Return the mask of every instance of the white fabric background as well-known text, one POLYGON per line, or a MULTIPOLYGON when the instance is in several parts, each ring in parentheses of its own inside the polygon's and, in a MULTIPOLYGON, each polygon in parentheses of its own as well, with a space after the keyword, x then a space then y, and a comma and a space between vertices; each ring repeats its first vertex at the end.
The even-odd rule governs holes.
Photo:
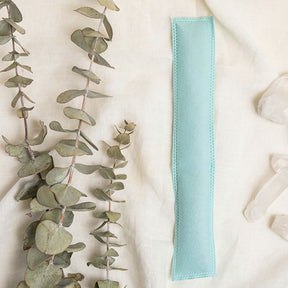
MULTIPOLYGON (((268 163, 271 153, 286 153, 288 149, 287 127, 271 123, 259 117, 255 111, 255 105, 261 94, 276 76, 287 71, 288 63, 287 51, 288 43, 288 2, 284 0, 209 0, 205 3, 199 0, 175 0, 163 1, 143 0, 139 1, 122 1, 118 3, 121 9, 119 13, 108 12, 116 35, 105 56, 117 69, 113 70, 97 68, 96 72, 103 80, 98 90, 113 95, 113 99, 88 102, 88 110, 97 120, 97 126, 85 130, 98 143, 103 139, 108 140, 112 137, 113 125, 120 123, 122 119, 132 120, 138 123, 133 145, 127 153, 130 163, 126 170, 129 176, 123 196, 127 199, 127 205, 114 208, 123 213, 122 223, 125 229, 119 231, 120 238, 129 245, 120 249, 119 264, 129 268, 128 272, 112 272, 111 277, 133 288, 256 288, 287 288, 288 278, 288 244, 269 229, 272 214, 287 212, 288 194, 283 195, 273 206, 267 218, 255 224, 248 224, 241 213, 250 198, 273 173, 268 163), (178 282, 171 282, 171 263, 173 252, 174 206, 171 170, 172 102, 172 62, 170 17, 195 16, 206 16, 215 15, 216 45, 215 130, 216 152, 215 227, 216 256, 218 277, 213 279, 201 279, 178 282)), ((34 82, 26 91, 38 103, 29 120, 33 127, 32 135, 37 132, 36 123, 40 118, 48 124, 51 120, 63 120, 62 107, 55 101, 58 94, 67 89, 83 87, 84 81, 71 72, 72 65, 88 67, 88 60, 84 53, 69 41, 71 32, 77 28, 86 26, 86 19, 72 11, 81 6, 94 5, 96 1, 59 0, 55 1, 17 0, 25 19, 22 24, 27 29, 27 35, 19 37, 32 54, 25 62, 32 65, 34 82)), ((1 167, 0 242, 1 267, 0 274, 2 287, 14 287, 24 276, 25 254, 21 249, 23 231, 32 220, 24 214, 28 212, 27 203, 16 203, 13 198, 20 184, 7 192, 17 180, 16 173, 20 165, 5 153, 1 143, 0 158, 1 167)), ((87 275, 82 287, 91 287, 95 280, 104 277, 104 273, 84 264, 103 249, 88 233, 98 224, 92 213, 78 213, 72 228, 76 241, 84 241, 88 244, 84 252, 73 255, 71 271, 80 271, 87 275)), ((0 132, 12 141, 19 141, 23 135, 22 122, 18 120, 9 104, 14 93, 1 85, 0 132)), ((75 176, 72 184, 86 192, 100 184, 97 177, 75 176)), ((43 148, 52 149, 60 135, 50 131, 43 148)), ((99 152, 86 160, 93 163, 103 163, 104 159, 99 152)), ((1 84, 8 77, 0 74, 1 84)), ((6 45, 1 51, 1 56, 8 50, 6 45)), ((104 209, 101 202, 96 209, 104 209)))

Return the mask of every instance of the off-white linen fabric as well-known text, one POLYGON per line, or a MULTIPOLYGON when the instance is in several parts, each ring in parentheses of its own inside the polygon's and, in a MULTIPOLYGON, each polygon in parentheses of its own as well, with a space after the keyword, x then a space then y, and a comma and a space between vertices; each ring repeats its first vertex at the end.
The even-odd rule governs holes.
MULTIPOLYGON (((123 230, 117 228, 120 239, 129 245, 120 249, 119 266, 127 267, 129 272, 111 272, 111 278, 135 288, 286 288, 288 283, 288 243, 272 232, 269 226, 274 213, 287 213, 288 193, 284 195, 272 206, 265 220, 252 224, 247 223, 242 213, 248 201, 273 174, 268 161, 271 153, 288 153, 288 135, 286 127, 272 123, 259 117, 255 111, 255 106, 261 94, 277 75, 286 72, 288 67, 287 51, 288 47, 288 2, 284 0, 206 0, 170 0, 164 1, 142 0, 138 1, 117 1, 122 10, 118 13, 108 12, 114 27, 115 36, 105 56, 117 69, 113 70, 97 67, 95 71, 103 80, 98 90, 115 96, 111 99, 90 101, 86 109, 98 120, 96 127, 86 128, 87 134, 98 143, 101 139, 108 140, 113 136, 113 124, 119 124, 123 118, 137 122, 137 131, 133 137, 133 144, 126 154, 130 162, 125 171, 129 176, 123 196, 127 201, 126 205, 113 204, 113 209, 122 212, 123 230), (173 252, 174 200, 171 171, 172 101, 172 61, 170 17, 203 16, 215 15, 216 49, 215 125, 216 156, 215 227, 216 256, 218 277, 177 282, 171 282, 171 264, 173 252)), ((58 94, 64 90, 83 87, 84 81, 70 71, 73 65, 88 67, 88 59, 84 53, 69 41, 72 30, 87 25, 86 19, 72 10, 81 6, 94 5, 95 1, 59 0, 55 1, 17 0, 25 19, 22 23, 28 34, 19 38, 32 54, 25 62, 32 65, 34 83, 25 91, 38 102, 28 122, 33 126, 31 136, 37 132, 37 122, 40 118, 48 124, 51 120, 64 120, 61 106, 55 101, 58 94)), ((23 278, 25 263, 25 253, 21 250, 23 232, 32 219, 25 215, 28 211, 28 203, 18 203, 13 199, 21 183, 10 189, 17 180, 16 174, 19 163, 4 152, 1 144, 0 158, 1 168, 0 243, 1 267, 0 271, 1 287, 14 287, 23 278)), ((74 253, 69 271, 79 271, 87 275, 82 287, 92 287, 95 280, 105 276, 102 272, 84 264, 104 249, 88 233, 99 223, 90 212, 76 214, 72 230, 75 241, 85 241, 88 247, 81 253, 74 253)), ((0 132, 12 141, 19 141, 23 134, 22 122, 16 118, 10 104, 14 92, 1 85, 0 132)), ((74 174, 73 185, 91 195, 91 189, 101 184, 97 177, 74 174)), ((60 135, 50 131, 42 149, 52 149, 60 135)), ((95 153, 93 157, 79 158, 80 162, 106 163, 101 153, 95 153)), ((105 208, 102 203, 97 202, 98 212, 105 208)), ((65 120, 67 126, 75 127, 76 123, 65 120)), ((7 45, 1 49, 1 56, 8 50, 7 45)), ((1 84, 7 78, 7 74, 0 76, 1 84)), ((80 102, 75 100, 73 106, 80 102)))

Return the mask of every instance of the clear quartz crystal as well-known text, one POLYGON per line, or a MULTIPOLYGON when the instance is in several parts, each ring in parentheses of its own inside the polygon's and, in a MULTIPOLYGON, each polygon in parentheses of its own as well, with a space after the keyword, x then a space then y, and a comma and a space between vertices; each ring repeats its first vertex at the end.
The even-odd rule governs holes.
POLYGON ((264 93, 261 98, 258 104, 258 113, 263 117, 274 122, 282 124, 288 123, 288 74, 284 74, 275 80, 264 93))

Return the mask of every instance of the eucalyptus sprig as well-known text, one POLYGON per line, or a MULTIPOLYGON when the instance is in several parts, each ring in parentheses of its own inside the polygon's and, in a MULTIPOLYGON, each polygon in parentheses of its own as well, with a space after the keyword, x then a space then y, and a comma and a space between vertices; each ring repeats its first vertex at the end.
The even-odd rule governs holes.
POLYGON ((130 146, 130 136, 134 131, 136 125, 132 122, 128 123, 125 119, 125 124, 123 129, 115 127, 118 133, 115 139, 117 144, 111 146, 107 144, 109 147, 106 152, 108 157, 112 159, 111 167, 100 167, 99 172, 100 176, 109 182, 103 189, 96 188, 93 192, 95 196, 98 200, 108 202, 108 210, 95 214, 95 216, 103 221, 95 230, 90 233, 98 241, 106 246, 106 250, 104 254, 97 257, 86 264, 91 265, 97 268, 106 270, 106 279, 96 281, 95 288, 119 288, 119 282, 110 280, 109 274, 110 270, 118 270, 125 271, 126 269, 112 266, 119 255, 117 251, 112 247, 120 247, 125 245, 110 240, 112 238, 117 240, 117 236, 111 232, 111 225, 119 225, 118 220, 122 217, 120 213, 112 211, 112 202, 119 203, 124 203, 125 201, 112 198, 114 193, 124 189, 124 185, 121 180, 127 179, 127 174, 118 174, 118 169, 123 168, 128 164, 122 151, 130 146))

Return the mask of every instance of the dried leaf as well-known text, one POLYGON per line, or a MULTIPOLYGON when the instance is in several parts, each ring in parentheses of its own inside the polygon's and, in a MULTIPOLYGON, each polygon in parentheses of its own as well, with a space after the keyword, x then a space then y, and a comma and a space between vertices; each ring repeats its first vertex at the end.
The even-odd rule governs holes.
POLYGON ((72 241, 72 235, 63 228, 58 226, 57 224, 52 221, 48 220, 43 220, 38 226, 36 230, 35 241, 37 247, 41 252, 46 254, 55 255, 61 253, 68 248, 72 241))
MULTIPOLYGON (((11 27, 6 21, 2 20, 1 22, 0 20, 0 36, 11 36, 11 27)), ((13 26, 12 29, 13 33, 15 32, 15 28, 13 26)))
POLYGON ((88 78, 93 82, 97 84, 101 83, 100 82, 100 78, 95 74, 92 71, 88 70, 79 68, 75 66, 72 69, 72 71, 86 78, 88 78))
POLYGON ((53 287, 56 288, 77 288, 77 286, 75 286, 75 282, 72 279, 68 278, 62 278, 62 280, 55 286, 53 287))
POLYGON ((118 135, 116 135, 118 136, 114 139, 118 142, 123 145, 126 145, 130 143, 130 135, 126 133, 122 133, 118 135))
POLYGON ((24 88, 31 84, 33 81, 34 80, 20 75, 17 75, 9 79, 5 82, 5 86, 9 88, 18 87, 18 85, 19 85, 24 88))
POLYGON ((34 245, 35 241, 35 237, 36 229, 39 223, 39 221, 34 221, 36 222, 32 222, 27 228, 24 233, 23 246, 23 250, 27 250, 31 248, 34 245))
POLYGON ((46 177, 46 181, 48 185, 52 185, 57 183, 61 183, 68 175, 68 173, 70 169, 70 167, 61 168, 57 167, 56 167, 49 171, 49 172, 46 177))
POLYGON ((108 20, 106 16, 104 16, 103 23, 104 26, 109 37, 109 40, 112 40, 113 34, 112 26, 111 25, 108 20))
POLYGON ((112 168, 102 168, 99 170, 99 174, 105 179, 115 179, 116 177, 114 173, 112 168))
POLYGON ((51 256, 52 255, 48 255, 41 252, 35 247, 33 247, 28 251, 27 258, 27 263, 28 267, 30 270, 34 270, 41 264, 45 261, 49 259, 51 256))
POLYGON ((26 148, 22 146, 16 146, 9 144, 5 146, 5 150, 9 155, 9 156, 13 157, 17 157, 17 158, 21 163, 25 163, 29 162, 31 158, 27 148, 26 148))
POLYGON ((87 174, 87 175, 90 174, 94 173, 96 171, 102 167, 101 165, 88 165, 77 163, 75 165, 75 169, 77 169, 80 173, 87 174))
POLYGON ((109 64, 100 54, 96 53, 91 53, 88 55, 90 59, 92 59, 92 55, 91 54, 95 55, 94 56, 93 62, 100 65, 105 66, 109 68, 110 68, 114 69, 114 67, 109 64))
POLYGON ((21 191, 18 193, 17 194, 15 198, 17 201, 21 200, 25 200, 30 199, 36 197, 38 189, 42 186, 45 185, 45 181, 41 180, 36 180, 38 181, 30 182, 26 183, 21 191))
POLYGON ((120 160, 125 161, 125 158, 120 149, 119 146, 111 146, 113 147, 109 147, 107 151, 107 155, 111 158, 113 158, 117 160, 120 160))
POLYGON ((56 196, 57 201, 62 205, 65 206, 72 206, 76 204, 80 199, 81 195, 82 197, 83 195, 80 191, 73 187, 65 184, 57 184, 53 186, 52 186, 51 190, 53 191, 56 196))
POLYGON ((50 122, 49 126, 51 130, 59 132, 69 132, 74 133, 78 131, 78 129, 71 130, 65 129, 62 128, 61 124, 57 121, 54 121, 50 122))
POLYGON ((80 203, 73 206, 67 207, 67 210, 74 211, 90 211, 95 209, 96 207, 95 203, 91 202, 82 202, 84 203, 80 203))
POLYGON ((107 258, 109 258, 109 265, 112 265, 115 261, 116 260, 112 257, 110 256, 106 257, 102 256, 101 257, 97 257, 92 261, 87 263, 88 266, 92 265, 97 268, 100 269, 106 269, 107 267, 107 258))
POLYGON ((97 98, 103 98, 112 97, 101 93, 100 93, 89 90, 87 96, 89 98, 94 98, 92 99, 97 98))
POLYGON ((119 168, 123 168, 126 167, 127 163, 128 165, 128 161, 124 161, 126 162, 123 162, 115 166, 115 169, 119 168))
POLYGON ((20 11, 17 6, 16 6, 14 2, 10 1, 9 0, 10 11, 10 15, 12 19, 16 22, 21 22, 23 18, 22 19, 22 15, 20 11))
POLYGON ((26 281, 23 281, 19 282, 16 288, 29 288, 25 282, 26 281))
POLYGON ((4 22, 5 21, 14 28, 21 34, 25 34, 25 29, 18 25, 15 21, 10 18, 3 18, 4 22))
POLYGON ((86 245, 84 243, 80 242, 78 242, 78 243, 70 245, 66 250, 68 253, 72 253, 82 251, 84 248, 85 250, 86 245))
POLYGON ((49 207, 44 206, 39 203, 36 198, 35 198, 31 200, 30 204, 30 208, 31 212, 40 212, 44 211, 49 210, 49 207))
POLYGON ((83 131, 80 131, 80 135, 83 139, 87 141, 87 143, 91 146, 97 151, 99 150, 95 144, 91 141, 89 137, 85 134, 84 133, 83 131))
MULTIPOLYGON (((55 209, 45 212, 41 218, 41 221, 48 220, 55 222, 56 224, 60 223, 62 213, 62 209, 55 209)), ((61 224, 65 227, 70 227, 73 221, 74 217, 74 215, 72 211, 68 211, 66 209, 63 219, 63 223, 61 224)))
POLYGON ((32 139, 27 140, 27 143, 32 146, 37 145, 38 145, 42 144, 47 134, 47 126, 43 124, 45 123, 42 121, 40 121, 41 130, 37 137, 32 139))
POLYGON ((50 265, 46 262, 43 262, 37 269, 33 270, 27 269, 25 273, 25 280, 29 287, 30 288, 49 288, 53 287, 58 283, 59 283, 62 277, 62 270, 54 265, 50 265))
POLYGON ((65 107, 64 110, 64 115, 69 118, 71 119, 75 119, 80 120, 92 126, 94 126, 96 123, 92 116, 91 116, 86 112, 81 109, 79 109, 71 107, 65 107))
POLYGON ((125 174, 118 174, 117 176, 116 174, 116 179, 122 180, 126 180, 127 179, 127 175, 125 174))
POLYGON ((75 140, 61 140, 56 146, 56 151, 63 157, 79 156, 86 155, 91 155, 93 154, 86 144, 80 141, 79 141, 77 149, 75 146, 75 140))
POLYGON ((98 0, 99 4, 111 10, 118 11, 120 10, 116 5, 113 0, 98 0))
POLYGON ((37 193, 37 199, 38 203, 44 206, 51 208, 58 208, 60 207, 58 203, 55 198, 55 196, 50 187, 46 185, 40 187, 37 193))
POLYGON ((72 253, 67 253, 69 252, 65 251, 57 255, 55 255, 53 263, 54 265, 60 268, 64 268, 68 267, 71 263, 71 262, 70 258, 71 260, 72 253))
POLYGON ((99 189, 94 189, 92 192, 97 199, 101 201, 112 201, 112 200, 103 190, 99 189))
POLYGON ((24 116, 25 114, 25 118, 28 118, 28 111, 30 111, 34 109, 34 107, 29 108, 25 107, 21 107, 21 108, 17 110, 17 115, 20 119, 23 118, 24 118, 23 114, 24 116))
POLYGON ((85 95, 86 90, 82 90, 72 89, 73 90, 68 90, 61 93, 57 98, 57 102, 62 104, 65 103, 66 103, 79 96, 84 95, 85 95))
POLYGON ((119 255, 117 251, 115 249, 111 248, 105 252, 104 256, 109 256, 118 257, 119 255))
POLYGON ((110 184, 106 187, 105 191, 106 190, 114 190, 112 191, 117 190, 123 190, 124 188, 124 184, 121 182, 115 182, 110 184))
POLYGON ((126 124, 124 128, 125 130, 130 132, 134 130, 136 126, 137 125, 133 122, 127 123, 129 122, 125 121, 126 124))
MULTIPOLYGON (((98 31, 95 30, 91 28, 85 28, 87 29, 83 29, 82 32, 84 37, 100 38, 107 38, 107 36, 98 31)), ((96 51, 99 53, 102 53, 100 52, 96 51)))
POLYGON ((41 155, 35 158, 35 160, 31 160, 21 168, 18 172, 18 176, 21 177, 28 177, 26 176, 37 174, 49 168, 52 162, 52 157, 48 154, 44 153, 46 154, 41 154, 41 155))
MULTIPOLYGON (((9 42, 12 38, 12 36, 0 36, 0 45, 3 45, 9 42)), ((2 70, 1 72, 3 72, 2 70)))
POLYGON ((76 11, 81 14, 88 17, 96 19, 101 19, 103 18, 103 14, 102 14, 93 8, 89 7, 82 7, 75 10, 76 11))

